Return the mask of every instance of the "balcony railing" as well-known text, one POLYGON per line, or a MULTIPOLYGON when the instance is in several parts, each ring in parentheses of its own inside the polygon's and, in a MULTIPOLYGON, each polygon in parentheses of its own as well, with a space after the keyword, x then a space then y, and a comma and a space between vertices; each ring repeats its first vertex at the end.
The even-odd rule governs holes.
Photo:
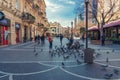
POLYGON ((43 12, 42 11, 38 11, 38 15, 42 16, 43 14, 43 12))
MULTIPOLYGON (((18 10, 12 6, 12 3, 8 3, 8 2, 4 0, 0 2, 0 6, 1 10, 2 10, 9 11, 7 12, 14 14, 15 16, 18 10)), ((20 12, 17 14, 21 15, 20 12)))
POLYGON ((29 3, 33 3, 35 1, 33 0, 25 0, 29 3))
POLYGON ((24 22, 33 23, 35 22, 35 17, 29 13, 25 12, 27 13, 23 12, 22 15, 22 19, 24 22))
POLYGON ((38 10, 40 7, 36 4, 32 4, 32 8, 38 10))
POLYGON ((38 27, 43 27, 44 25, 45 24, 39 23, 38 22, 38 27))
POLYGON ((2 0, 1 2, 0 0, 0 8, 5 9, 3 8, 7 8, 8 2, 6 0, 2 0))

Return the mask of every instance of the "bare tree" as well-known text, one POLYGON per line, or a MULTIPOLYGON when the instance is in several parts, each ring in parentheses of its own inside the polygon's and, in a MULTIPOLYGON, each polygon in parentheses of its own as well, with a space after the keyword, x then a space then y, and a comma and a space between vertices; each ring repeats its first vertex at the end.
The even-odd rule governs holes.
POLYGON ((100 35, 103 36, 103 24, 104 26, 106 22, 107 24, 114 16, 120 12, 120 1, 118 0, 96 0, 97 2, 97 8, 93 6, 93 3, 91 3, 89 4, 91 9, 93 9, 91 10, 95 12, 93 12, 89 11, 93 14, 93 17, 96 21, 98 24, 98 28, 100 31, 100 35))

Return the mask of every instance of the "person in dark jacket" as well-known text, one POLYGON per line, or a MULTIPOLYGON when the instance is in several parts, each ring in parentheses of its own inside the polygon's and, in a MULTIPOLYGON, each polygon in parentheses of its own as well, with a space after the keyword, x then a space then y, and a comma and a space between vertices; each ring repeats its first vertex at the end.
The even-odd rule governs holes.
POLYGON ((41 39, 41 44, 44 45, 45 43, 45 38, 44 34, 42 34, 41 39))
POLYGON ((60 41, 62 47, 62 45, 63 35, 61 33, 60 35, 60 41))
POLYGON ((103 34, 101 38, 102 40, 102 46, 106 45, 105 44, 105 35, 103 34))

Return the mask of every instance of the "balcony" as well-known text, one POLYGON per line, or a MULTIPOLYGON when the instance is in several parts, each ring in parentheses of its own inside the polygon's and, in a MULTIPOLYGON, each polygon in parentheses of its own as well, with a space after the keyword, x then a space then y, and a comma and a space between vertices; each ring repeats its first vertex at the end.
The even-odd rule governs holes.
POLYGON ((44 25, 45 24, 39 23, 38 22, 38 27, 43 27, 44 25))
POLYGON ((25 12, 27 13, 23 12, 22 15, 22 20, 25 22, 31 23, 31 24, 35 22, 35 17, 29 13, 25 12))
POLYGON ((25 0, 29 3, 33 3, 35 1, 33 0, 25 0))
POLYGON ((40 7, 36 4, 32 4, 32 8, 36 10, 39 10, 40 7))
POLYGON ((0 8, 3 9, 7 8, 8 2, 6 0, 2 0, 1 2, 0 0, 0 8))
POLYGON ((42 16, 43 14, 43 12, 42 11, 38 11, 38 15, 42 16))

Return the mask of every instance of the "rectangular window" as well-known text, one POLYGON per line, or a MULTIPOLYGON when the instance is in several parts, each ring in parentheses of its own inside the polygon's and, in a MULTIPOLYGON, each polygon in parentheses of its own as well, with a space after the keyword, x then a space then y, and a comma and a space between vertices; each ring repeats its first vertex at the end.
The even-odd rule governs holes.
POLYGON ((21 0, 16 0, 16 8, 18 11, 20 7, 19 2, 21 0))

